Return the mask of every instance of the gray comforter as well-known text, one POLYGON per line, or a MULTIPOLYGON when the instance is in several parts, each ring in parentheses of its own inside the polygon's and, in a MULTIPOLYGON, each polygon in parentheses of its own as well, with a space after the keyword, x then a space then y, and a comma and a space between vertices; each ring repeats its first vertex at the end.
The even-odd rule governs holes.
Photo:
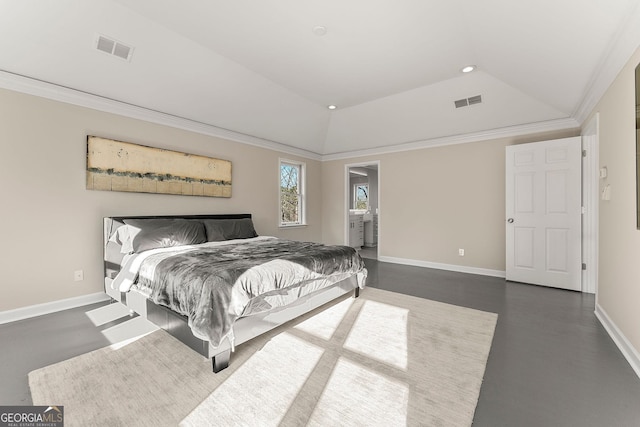
POLYGON ((233 324, 239 317, 260 312, 288 304, 294 299, 329 286, 348 277, 357 275, 359 287, 363 287, 367 272, 360 256, 353 248, 345 246, 327 246, 315 243, 284 240, 275 238, 214 247, 190 248, 169 254, 163 253, 151 255, 142 262, 139 272, 137 285, 147 291, 151 300, 188 317, 189 324, 195 336, 208 341, 215 347, 226 337, 233 343, 233 324))

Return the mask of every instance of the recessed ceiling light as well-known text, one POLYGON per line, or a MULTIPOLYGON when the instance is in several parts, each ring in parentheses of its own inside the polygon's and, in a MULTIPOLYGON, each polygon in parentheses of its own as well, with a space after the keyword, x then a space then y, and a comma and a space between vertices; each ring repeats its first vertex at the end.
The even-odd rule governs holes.
POLYGON ((331 110, 334 110, 338 107, 335 105, 328 105, 327 108, 331 110))
POLYGON ((469 73, 475 70, 476 68, 476 66, 474 65, 468 65, 461 69, 461 72, 465 73, 469 73))
POLYGON ((315 26, 312 31, 313 31, 314 34, 318 36, 324 36, 327 32, 327 28, 323 26, 315 26))

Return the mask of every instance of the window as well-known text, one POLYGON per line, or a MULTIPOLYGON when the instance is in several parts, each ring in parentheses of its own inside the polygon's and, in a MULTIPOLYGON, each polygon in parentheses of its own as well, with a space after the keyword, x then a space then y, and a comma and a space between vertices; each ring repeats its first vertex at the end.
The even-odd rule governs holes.
POLYGON ((305 183, 305 164, 303 163, 280 159, 280 166, 279 178, 280 186, 280 226, 284 226, 305 225, 305 191, 304 187, 305 183))
POLYGON ((369 210, 369 191, 368 184, 355 184, 354 187, 354 204, 353 202, 354 209, 365 210, 369 210))

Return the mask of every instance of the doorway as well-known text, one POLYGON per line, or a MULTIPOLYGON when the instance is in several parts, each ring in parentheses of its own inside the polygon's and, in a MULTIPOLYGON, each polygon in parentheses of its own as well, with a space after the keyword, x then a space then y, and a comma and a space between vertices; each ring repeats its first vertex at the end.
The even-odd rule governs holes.
POLYGON ((363 258, 377 259, 379 251, 380 219, 380 161, 375 161, 345 165, 345 244, 356 248, 363 258))

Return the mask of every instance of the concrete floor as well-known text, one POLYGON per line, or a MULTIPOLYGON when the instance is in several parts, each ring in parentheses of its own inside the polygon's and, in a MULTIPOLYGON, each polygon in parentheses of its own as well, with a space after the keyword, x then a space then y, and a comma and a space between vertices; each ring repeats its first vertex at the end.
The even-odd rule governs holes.
MULTIPOLYGON (((496 313, 499 317, 474 420, 474 426, 515 426, 519 427, 538 426, 640 426, 640 380, 594 316, 594 295, 508 282, 503 279, 379 262, 373 259, 365 259, 369 272, 368 286, 496 313)), ((31 405, 27 376, 29 371, 111 344, 102 331, 113 326, 113 322, 97 326, 84 314, 101 306, 97 304, 0 326, 0 405, 31 405)))
POLYGON ((369 259, 377 259, 377 247, 363 247, 358 251, 362 258, 369 259))
POLYGON ((366 285, 499 314, 498 320, 473 425, 490 427, 505 426, 530 427, 551 426, 616 426, 640 426, 640 380, 594 315, 595 301, 594 295, 505 281, 504 279, 393 264, 365 259, 370 274, 366 285))

